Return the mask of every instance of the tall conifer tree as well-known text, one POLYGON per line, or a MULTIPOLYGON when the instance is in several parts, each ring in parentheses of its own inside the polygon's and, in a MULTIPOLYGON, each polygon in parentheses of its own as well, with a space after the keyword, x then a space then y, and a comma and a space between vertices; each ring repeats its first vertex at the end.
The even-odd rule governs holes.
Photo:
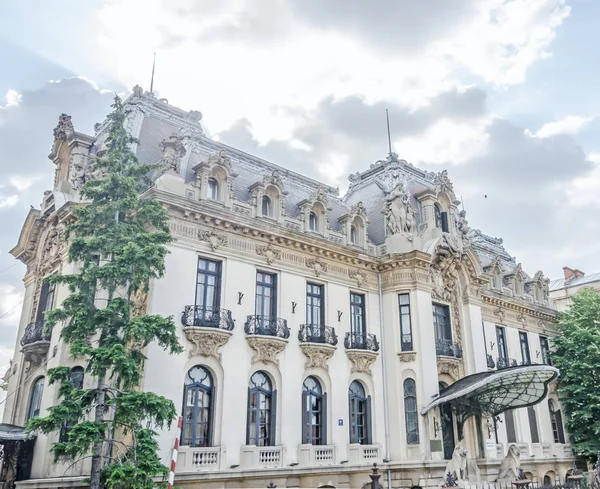
POLYGON ((65 235, 69 243, 69 260, 78 265, 77 273, 50 276, 49 281, 68 286, 70 293, 59 308, 47 313, 46 327, 51 329, 60 323, 62 340, 69 348, 70 354, 84 364, 86 375, 94 380, 94 387, 87 389, 73 384, 70 367, 61 366, 48 370, 49 383, 58 385, 61 403, 48 409, 48 416, 31 420, 27 429, 46 433, 60 431, 62 436, 51 448, 55 458, 73 462, 91 456, 90 489, 143 489, 155 487, 154 478, 166 475, 169 470, 160 462, 154 429, 169 425, 177 414, 174 404, 161 396, 140 390, 146 347, 155 342, 171 354, 181 352, 173 319, 137 311, 134 298, 146 294, 150 280, 163 276, 166 245, 172 239, 167 225, 168 215, 158 201, 143 197, 142 193, 149 185, 148 175, 153 167, 140 163, 130 147, 135 141, 125 129, 126 111, 119 97, 115 97, 112 113, 108 117, 107 152, 92 163, 99 178, 86 182, 81 191, 83 204, 73 206, 73 219, 69 222, 65 235))

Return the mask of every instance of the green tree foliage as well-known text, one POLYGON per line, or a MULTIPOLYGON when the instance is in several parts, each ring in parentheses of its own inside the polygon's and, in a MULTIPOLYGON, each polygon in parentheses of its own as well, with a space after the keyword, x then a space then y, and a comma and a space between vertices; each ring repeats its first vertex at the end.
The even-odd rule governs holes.
POLYGON ((572 297, 573 305, 571 309, 562 315, 559 325, 559 333, 552 341, 552 364, 560 369, 559 388, 561 403, 565 412, 565 422, 569 432, 574 450, 578 453, 591 457, 600 451, 600 292, 590 289, 584 289, 572 297))
POLYGON ((177 413, 172 402, 156 394, 139 391, 147 345, 154 342, 171 354, 181 352, 173 319, 149 314, 135 315, 133 299, 137 293, 146 293, 150 280, 163 276, 166 245, 172 239, 167 225, 168 215, 158 201, 143 197, 142 193, 150 184, 147 177, 153 167, 140 163, 129 147, 135 141, 125 130, 126 110, 116 96, 109 119, 107 152, 93 163, 100 178, 86 182, 81 191, 82 198, 86 203, 72 207, 73 218, 67 226, 66 238, 69 242, 69 260, 79 266, 76 274, 51 275, 50 281, 68 286, 70 294, 59 307, 46 315, 47 329, 62 325, 61 336, 71 354, 85 365, 86 376, 93 378, 96 385, 91 389, 80 388, 72 382, 70 368, 61 366, 48 370, 49 384, 57 384, 61 402, 48 410, 48 416, 31 420, 27 429, 45 432, 62 431, 63 436, 51 447, 55 458, 74 462, 84 457, 92 457, 91 489, 143 489, 155 487, 154 478, 164 476, 169 471, 158 459, 154 429, 170 425, 177 413))

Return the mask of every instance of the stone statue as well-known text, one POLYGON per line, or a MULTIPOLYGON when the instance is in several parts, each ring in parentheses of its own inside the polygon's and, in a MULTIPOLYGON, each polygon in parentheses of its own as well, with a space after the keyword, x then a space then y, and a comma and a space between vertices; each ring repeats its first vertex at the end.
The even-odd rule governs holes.
POLYGON ((518 475, 518 470, 520 466, 520 451, 519 447, 515 444, 510 444, 506 457, 503 460, 500 466, 499 473, 497 481, 508 480, 512 481, 516 479, 518 475))
POLYGON ((402 234, 411 239, 416 229, 416 211, 410 206, 408 193, 404 189, 404 185, 400 183, 388 194, 384 207, 383 212, 386 218, 387 227, 391 234, 402 234))
MULTIPOLYGON (((459 442, 456 446, 453 452, 451 460, 448 463, 445 469, 444 474, 450 473, 456 477, 457 482, 462 481, 466 475, 466 465, 467 451, 459 442)), ((440 487, 445 483, 443 478, 439 486, 440 487)))
POLYGON ((69 182, 74 190, 79 190, 87 181, 94 180, 101 180, 104 176, 104 172, 95 166, 99 164, 97 159, 81 155, 75 155, 71 160, 69 172, 69 182))
POLYGON ((186 153, 186 149, 182 142, 183 138, 182 136, 176 133, 172 133, 170 136, 159 143, 159 147, 163 154, 163 159, 162 164, 163 168, 163 172, 170 171, 174 172, 175 174, 179 174, 180 168, 180 161, 186 153))
POLYGON ((453 192, 453 185, 449 179, 447 170, 443 170, 443 171, 436 174, 433 182, 435 186, 435 190, 436 194, 443 191, 449 192, 453 192))

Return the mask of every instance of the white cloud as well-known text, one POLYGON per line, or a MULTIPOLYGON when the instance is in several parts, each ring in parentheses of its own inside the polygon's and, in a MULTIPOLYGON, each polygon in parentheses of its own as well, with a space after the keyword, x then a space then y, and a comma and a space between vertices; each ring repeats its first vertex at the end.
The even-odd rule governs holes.
POLYGON ((0 208, 14 206, 18 201, 18 195, 11 195, 7 197, 1 197, 0 195, 0 208))
POLYGON ((593 120, 593 117, 573 116, 567 116, 557 121, 546 123, 535 133, 535 137, 544 138, 555 136, 560 134, 573 135, 577 134, 582 129, 593 120))
POLYGON ((22 95, 17 92, 17 91, 13 89, 9 89, 5 95, 6 105, 6 107, 17 106, 18 106, 22 98, 22 95))
POLYGON ((594 163, 594 168, 590 173, 584 177, 580 177, 569 183, 566 189, 566 193, 569 203, 574 206, 592 206, 600 208, 600 153, 596 152, 588 155, 588 159, 594 163))

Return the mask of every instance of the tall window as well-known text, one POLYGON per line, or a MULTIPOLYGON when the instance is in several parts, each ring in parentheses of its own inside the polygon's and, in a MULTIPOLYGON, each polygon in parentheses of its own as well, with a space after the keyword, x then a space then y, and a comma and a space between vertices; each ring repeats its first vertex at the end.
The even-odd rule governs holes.
POLYGON ((269 320, 277 316, 277 306, 276 302, 277 296, 277 278, 276 274, 272 274, 261 272, 257 272, 256 285, 255 314, 269 320))
POLYGON ((32 387, 28 412, 27 421, 35 417, 39 416, 40 412, 42 396, 44 387, 45 379, 44 377, 39 377, 34 383, 32 387))
POLYGON ((221 263, 215 261, 199 258, 198 262, 196 292, 196 312, 199 325, 203 325, 204 321, 208 325, 214 324, 214 318, 217 313, 220 306, 221 263))
POLYGON ((311 334, 317 338, 321 337, 322 332, 325 321, 325 316, 324 289, 323 285, 317 284, 307 283, 307 288, 306 319, 307 323, 311 329, 311 334))
POLYGON ((441 225, 442 231, 447 233, 449 232, 449 228, 448 213, 446 212, 441 212, 441 225))
POLYGON ((207 194, 207 198, 211 200, 215 200, 215 201, 219 200, 219 184, 217 179, 213 177, 208 178, 207 194))
POLYGON ((433 304, 433 312, 434 324, 435 336, 437 340, 452 340, 452 335, 450 317, 450 313, 449 306, 441 305, 437 304, 433 304))
POLYGON ((249 382, 248 393, 247 445, 264 446, 273 446, 276 444, 275 439, 275 433, 276 391, 273 390, 271 381, 265 372, 259 371, 252 375, 249 382))
POLYGON ((507 435, 507 442, 512 443, 517 443, 514 415, 514 410, 509 410, 504 413, 505 415, 505 420, 507 435))
POLYGON ((267 196, 263 196, 262 201, 262 215, 269 217, 272 217, 272 206, 271 199, 267 196))
POLYGON ((416 385, 414 379, 406 379, 403 384, 404 394, 404 404, 407 439, 407 445, 419 444, 418 416, 417 408, 416 385))
POLYGON ((530 353, 529 349, 528 336, 526 332, 519 332, 520 348, 521 349, 522 363, 524 365, 529 365, 531 362, 530 353))
POLYGON ((540 341, 540 345, 543 364, 552 365, 552 363, 550 357, 550 350, 549 345, 548 338, 544 336, 539 337, 540 341))
POLYGON ((362 294, 350 293, 350 302, 351 324, 351 332, 354 337, 362 337, 366 332, 365 321, 365 296, 362 294))
POLYGON ((498 367, 506 367, 509 365, 508 358, 507 344, 506 343, 505 328, 500 326, 496 326, 496 333, 498 353, 498 367))
POLYGON ((435 206, 434 207, 435 227, 440 228, 442 227, 442 214, 440 206, 437 203, 433 205, 435 206))
POLYGON ((318 232, 318 218, 315 212, 310 212, 309 217, 309 229, 314 232, 318 232))
POLYGON ((213 397, 214 389, 213 378, 209 371, 205 368, 201 366, 195 366, 190 369, 185 378, 184 394, 183 423, 181 442, 183 446, 204 447, 212 446, 212 436, 213 410, 214 402, 213 397))
POLYGON ((413 343, 410 312, 410 301, 409 294, 401 294, 398 296, 399 304, 400 325, 401 333, 401 351, 413 351, 413 343))
MULTIPOLYGON (((71 369, 71 376, 70 380, 72 385, 74 389, 82 389, 84 381, 84 369, 80 366, 76 366, 71 369)), ((68 441, 68 434, 76 423, 78 419, 73 419, 64 423, 64 424, 60 431, 59 436, 59 442, 64 442, 68 441)))
POLYGON ((539 443, 539 436, 537 422, 536 414, 535 410, 533 406, 529 406, 527 409, 531 438, 532 443, 539 443))
POLYGON ((45 321, 45 313, 48 311, 53 309, 54 300, 55 292, 55 284, 49 282, 44 280, 41 287, 36 322, 45 321))
POLYGON ((361 383, 357 381, 353 381, 350 385, 349 390, 349 405, 350 427, 350 443, 367 444, 371 444, 371 416, 370 397, 366 396, 365 390, 361 383))
POLYGON ((322 445, 326 444, 327 439, 326 430, 326 395, 322 390, 320 382, 314 376, 308 376, 303 383, 302 404, 303 427, 302 438, 302 444, 322 445))
POLYGON ((556 409, 552 400, 548 400, 548 405, 551 423, 554 443, 565 443, 564 429, 563 428, 561 411, 556 409))
POLYGON ((350 228, 350 240, 352 244, 358 244, 358 238, 356 226, 352 225, 350 228))

